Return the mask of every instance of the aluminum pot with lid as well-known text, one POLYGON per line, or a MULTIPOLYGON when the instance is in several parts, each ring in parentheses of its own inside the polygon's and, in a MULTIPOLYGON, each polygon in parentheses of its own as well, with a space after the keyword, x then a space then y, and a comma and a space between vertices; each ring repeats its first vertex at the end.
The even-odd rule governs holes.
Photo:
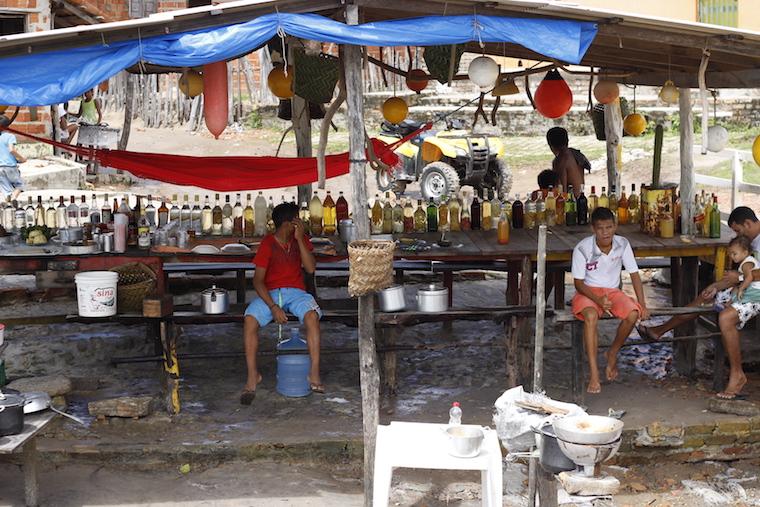
POLYGON ((378 299, 381 312, 395 312, 404 310, 406 306, 405 302, 404 289, 403 285, 394 285, 378 292, 378 299))
POLYGON ((77 243, 82 241, 84 237, 83 228, 81 227, 70 227, 68 228, 62 228, 58 230, 58 235, 62 243, 69 244, 77 243))
POLYGON ((449 292, 448 288, 442 287, 434 284, 430 284, 419 288, 416 296, 419 312, 434 313, 443 312, 448 309, 448 302, 449 292))
POLYGON ((229 295, 227 290, 212 285, 212 287, 201 292, 201 309, 204 314, 222 314, 227 312, 229 308, 229 295))
POLYGON ((24 421, 24 409, 25 400, 20 394, 6 394, 0 393, 0 436, 16 435, 23 431, 24 421))
POLYGON ((339 221, 338 227, 339 231, 339 235, 342 241, 347 244, 355 240, 357 236, 357 229, 356 225, 352 219, 344 219, 339 221))

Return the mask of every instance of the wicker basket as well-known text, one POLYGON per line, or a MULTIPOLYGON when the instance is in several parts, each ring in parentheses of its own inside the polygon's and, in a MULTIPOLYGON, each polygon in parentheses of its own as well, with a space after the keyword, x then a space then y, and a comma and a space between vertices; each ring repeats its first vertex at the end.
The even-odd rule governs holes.
MULTIPOLYGON (((451 64, 451 45, 443 45, 441 46, 430 46, 426 47, 423 54, 423 58, 428 70, 429 74, 442 84, 448 83, 451 64)), ((456 74, 460 64, 460 61, 465 49, 464 45, 457 45, 455 51, 454 74, 456 74)))
POLYGON ((120 313, 135 312, 142 312, 143 300, 148 296, 152 294, 156 286, 156 275, 152 269, 143 263, 137 262, 130 262, 110 269, 118 274, 117 297, 117 308, 120 313))
POLYGON ((301 51, 295 51, 295 70, 294 93, 300 97, 317 104, 331 102, 335 87, 340 76, 339 60, 329 55, 317 54, 311 55, 301 51))
POLYGON ((389 287, 393 282, 393 254, 396 244, 392 241, 366 240, 358 240, 350 243, 348 247, 349 259, 349 276, 348 289, 351 296, 361 296, 389 287))

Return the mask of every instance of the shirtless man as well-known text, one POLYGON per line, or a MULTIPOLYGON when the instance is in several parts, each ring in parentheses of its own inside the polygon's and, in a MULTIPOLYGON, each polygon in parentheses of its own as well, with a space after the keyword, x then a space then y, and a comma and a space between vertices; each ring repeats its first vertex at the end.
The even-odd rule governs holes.
POLYGON ((583 169, 578 163, 572 151, 569 147, 568 133, 564 128, 558 127, 554 127, 549 129, 546 135, 548 144, 555 157, 552 163, 552 170, 557 174, 564 191, 569 191, 569 185, 572 185, 575 197, 580 196, 581 186, 584 182, 584 176, 583 169))

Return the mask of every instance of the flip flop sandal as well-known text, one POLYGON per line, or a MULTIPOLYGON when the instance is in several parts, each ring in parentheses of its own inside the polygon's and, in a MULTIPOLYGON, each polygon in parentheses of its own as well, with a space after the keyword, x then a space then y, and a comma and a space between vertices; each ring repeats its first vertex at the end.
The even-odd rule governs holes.
POLYGON ((715 394, 718 399, 730 401, 739 400, 748 400, 748 395, 740 393, 728 393, 723 392, 715 394))
POLYGON ((641 324, 636 324, 635 328, 640 337, 641 338, 646 341, 658 342, 661 339, 653 337, 649 329, 641 324))
POLYGON ((256 396, 256 394, 255 390, 251 391, 250 390, 246 390, 241 393, 240 398, 240 404, 243 405, 250 406, 253 402, 256 396))
POLYGON ((323 384, 310 383, 310 389, 312 393, 321 394, 325 394, 325 390, 323 384))

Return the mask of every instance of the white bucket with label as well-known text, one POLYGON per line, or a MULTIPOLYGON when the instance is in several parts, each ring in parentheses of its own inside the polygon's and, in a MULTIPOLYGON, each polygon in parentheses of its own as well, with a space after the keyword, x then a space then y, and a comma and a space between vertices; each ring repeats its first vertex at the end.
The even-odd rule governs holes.
POLYGON ((75 281, 77 289, 78 312, 81 317, 105 317, 117 314, 117 292, 118 274, 110 271, 91 271, 89 272, 82 272, 75 275, 75 281))

